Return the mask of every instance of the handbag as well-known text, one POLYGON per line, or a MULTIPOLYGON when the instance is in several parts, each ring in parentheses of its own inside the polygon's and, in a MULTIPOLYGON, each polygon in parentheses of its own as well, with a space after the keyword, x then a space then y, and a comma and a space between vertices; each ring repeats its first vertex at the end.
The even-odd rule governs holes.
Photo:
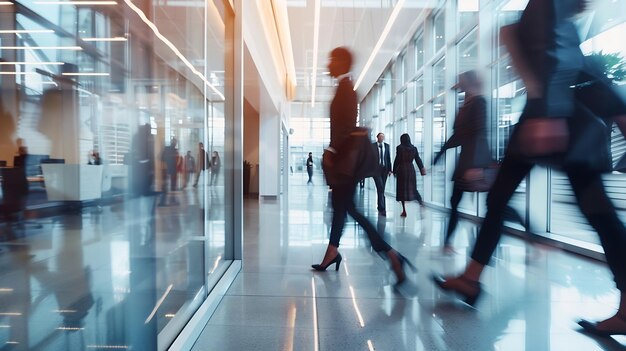
POLYGON ((490 190, 496 178, 499 168, 499 164, 495 163, 488 167, 482 168, 471 168, 466 170, 461 178, 455 180, 455 186, 464 191, 471 192, 486 192, 490 190))
POLYGON ((328 184, 348 183, 358 179, 362 179, 375 176, 378 169, 378 152, 374 147, 370 140, 370 129, 362 127, 357 127, 351 132, 349 136, 338 149, 336 153, 326 150, 323 155, 322 160, 322 168, 328 184))

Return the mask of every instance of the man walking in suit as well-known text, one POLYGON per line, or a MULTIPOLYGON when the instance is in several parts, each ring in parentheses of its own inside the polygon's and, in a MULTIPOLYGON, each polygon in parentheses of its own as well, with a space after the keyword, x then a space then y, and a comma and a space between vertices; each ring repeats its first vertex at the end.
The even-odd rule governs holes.
POLYGON ((377 204, 377 208, 380 215, 386 216, 385 187, 388 176, 392 174, 391 167, 389 144, 384 142, 385 135, 382 133, 377 133, 377 142, 373 143, 378 152, 379 168, 379 173, 374 179, 377 190, 377 196, 378 200, 377 204))

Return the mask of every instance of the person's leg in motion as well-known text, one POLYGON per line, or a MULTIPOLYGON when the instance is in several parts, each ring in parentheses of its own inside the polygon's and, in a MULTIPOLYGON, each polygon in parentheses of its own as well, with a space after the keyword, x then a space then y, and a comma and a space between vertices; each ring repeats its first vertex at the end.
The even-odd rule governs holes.
POLYGON ((435 281, 443 290, 454 291, 465 296, 465 301, 471 305, 474 304, 480 292, 479 280, 485 265, 487 265, 500 239, 503 222, 503 210, 513 195, 518 186, 531 169, 533 165, 517 158, 505 157, 497 177, 488 195, 487 204, 487 213, 480 229, 472 254, 472 258, 461 275, 453 278, 434 277, 435 281))
POLYGON ((202 171, 203 170, 199 169, 198 170, 196 173, 195 182, 193 186, 196 187, 197 187, 202 171))
POLYGON ((391 267, 396 275, 397 283, 400 284, 404 282, 406 278, 403 267, 403 263, 406 263, 412 266, 403 256, 396 251, 386 242, 384 240, 373 224, 361 213, 357 210, 354 201, 354 195, 356 191, 356 184, 351 193, 346 198, 346 210, 365 231, 374 251, 378 253, 384 252, 391 263, 391 267))
POLYGON ((450 242, 452 235, 457 227, 459 216, 458 210, 458 206, 461 200, 463 195, 463 191, 455 184, 453 188, 453 192, 450 200, 451 206, 451 212, 449 218, 447 229, 444 240, 444 244, 443 247, 444 251, 451 251, 452 247, 450 246, 450 242))
POLYGON ((374 178, 375 184, 377 191, 377 209, 379 213, 380 214, 384 216, 386 215, 386 208, 385 199, 384 195, 385 183, 382 176, 375 176, 374 178))
POLYGON ((401 217, 405 217, 407 216, 406 211, 405 205, 405 201, 401 201, 402 209, 402 213, 400 215, 401 217))
POLYGON ((612 203, 606 193, 602 180, 601 175, 595 172, 587 172, 579 170, 567 172, 569 178, 580 209, 599 236, 605 255, 607 263, 614 276, 617 288, 620 292, 620 300, 618 308, 615 314, 609 318, 596 323, 581 321, 578 323, 586 329, 599 334, 626 334, 626 296, 623 291, 626 287, 626 265, 623 260, 626 255, 626 229, 620 220, 612 203))
POLYGON ((353 193, 350 189, 351 184, 343 184, 339 185, 332 186, 331 199, 333 214, 330 234, 330 238, 324 258, 319 266, 324 267, 328 266, 331 262, 337 258, 338 254, 338 248, 345 224, 347 213, 349 198, 353 193))

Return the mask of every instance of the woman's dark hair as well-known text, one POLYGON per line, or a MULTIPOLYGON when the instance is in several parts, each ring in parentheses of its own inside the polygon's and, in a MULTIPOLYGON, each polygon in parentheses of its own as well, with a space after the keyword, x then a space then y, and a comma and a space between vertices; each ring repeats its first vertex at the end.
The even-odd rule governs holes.
POLYGON ((406 146, 412 146, 411 141, 409 134, 406 133, 401 135, 400 140, 401 145, 406 146))

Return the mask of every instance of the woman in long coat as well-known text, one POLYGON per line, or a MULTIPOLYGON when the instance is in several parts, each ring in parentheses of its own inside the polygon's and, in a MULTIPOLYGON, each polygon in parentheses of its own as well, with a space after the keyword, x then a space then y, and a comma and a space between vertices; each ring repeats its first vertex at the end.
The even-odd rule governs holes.
POLYGON ((404 133, 400 138, 400 144, 396 149, 396 154, 393 166, 393 172, 397 179, 396 186, 396 200, 401 202, 403 210, 400 217, 406 217, 405 202, 417 200, 421 206, 425 206, 421 196, 417 190, 416 173, 413 164, 413 160, 416 163, 422 176, 426 175, 426 171, 417 149, 411 142, 409 134, 404 133))

